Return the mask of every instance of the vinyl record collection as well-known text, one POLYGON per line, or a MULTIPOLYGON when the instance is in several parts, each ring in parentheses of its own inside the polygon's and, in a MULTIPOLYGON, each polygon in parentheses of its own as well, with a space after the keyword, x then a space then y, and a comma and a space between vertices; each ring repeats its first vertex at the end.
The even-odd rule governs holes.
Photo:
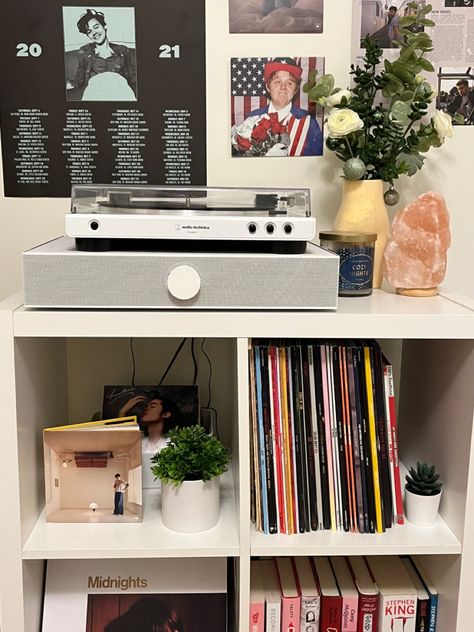
POLYGON ((294 534, 326 529, 365 533, 380 533, 396 524, 404 523, 398 456, 397 429, 392 367, 376 341, 340 340, 315 340, 295 341, 253 340, 250 346, 251 440, 253 472, 252 515, 257 530, 267 533, 294 534))

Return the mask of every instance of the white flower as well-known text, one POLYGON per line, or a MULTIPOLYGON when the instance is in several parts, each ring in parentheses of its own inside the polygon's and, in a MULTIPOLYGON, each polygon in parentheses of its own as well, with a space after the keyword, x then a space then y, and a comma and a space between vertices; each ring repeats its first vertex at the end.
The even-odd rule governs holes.
POLYGON ((357 113, 347 108, 333 110, 329 116, 327 122, 328 136, 335 138, 343 137, 364 127, 364 124, 357 113))
POLYGON ((435 112, 433 119, 433 125, 441 140, 444 140, 445 137, 452 137, 453 133, 452 120, 449 114, 448 114, 439 110, 435 112))
POLYGON ((343 90, 341 89, 335 93, 326 97, 326 104, 331 107, 340 105, 342 98, 345 97, 348 103, 352 97, 352 92, 348 90, 343 90))

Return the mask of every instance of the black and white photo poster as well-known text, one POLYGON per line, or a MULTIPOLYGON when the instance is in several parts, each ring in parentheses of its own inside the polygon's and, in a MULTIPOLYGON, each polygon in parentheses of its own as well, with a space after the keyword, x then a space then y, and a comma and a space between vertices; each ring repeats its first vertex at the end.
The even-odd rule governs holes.
POLYGON ((5 195, 15 197, 69 197, 72 184, 135 184, 206 185, 205 0, 161 0, 157 2, 116 0, 109 5, 65 5, 57 0, 44 0, 40 3, 8 4, 4 12, 5 23, 9 24, 8 32, 1 42, 1 69, 0 104, 5 195))

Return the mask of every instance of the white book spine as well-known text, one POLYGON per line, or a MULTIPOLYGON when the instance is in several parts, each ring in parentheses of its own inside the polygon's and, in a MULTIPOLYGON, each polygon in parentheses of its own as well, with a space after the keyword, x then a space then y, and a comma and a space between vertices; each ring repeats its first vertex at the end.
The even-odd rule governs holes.
POLYGON ((276 602, 267 602, 266 607, 265 632, 281 632, 281 604, 276 602))

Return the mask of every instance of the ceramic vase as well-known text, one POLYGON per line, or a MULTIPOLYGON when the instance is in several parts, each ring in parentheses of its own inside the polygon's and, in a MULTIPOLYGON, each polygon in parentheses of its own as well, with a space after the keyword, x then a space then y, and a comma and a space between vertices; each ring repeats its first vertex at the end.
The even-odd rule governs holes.
POLYGON ((377 233, 377 239, 375 246, 373 280, 373 288, 380 288, 382 281, 382 272, 383 254, 389 231, 389 219, 383 196, 383 180, 362 180, 354 181, 344 180, 342 203, 336 216, 334 226, 335 230, 340 230, 352 232, 377 233))
POLYGON ((175 531, 188 533, 204 531, 213 527, 219 521, 220 505, 220 478, 216 477, 210 481, 205 482, 201 480, 185 481, 178 486, 168 483, 162 483, 162 521, 165 526, 175 531))
POLYGON ((405 488, 405 509, 407 520, 411 523, 418 526, 432 526, 436 521, 438 513, 441 496, 441 493, 431 496, 425 496, 413 493, 405 488))

